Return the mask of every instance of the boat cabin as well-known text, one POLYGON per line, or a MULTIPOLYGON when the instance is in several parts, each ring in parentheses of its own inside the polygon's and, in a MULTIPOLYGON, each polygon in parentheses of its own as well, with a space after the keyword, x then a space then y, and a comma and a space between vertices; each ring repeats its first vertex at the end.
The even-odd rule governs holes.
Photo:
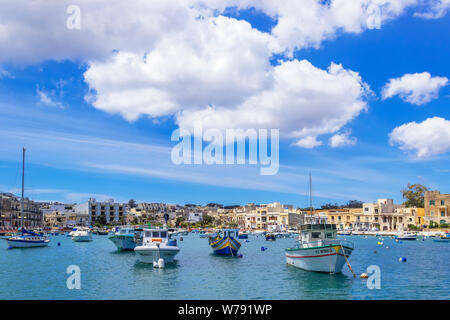
POLYGON ((133 227, 125 226, 127 227, 122 227, 117 231, 117 235, 125 235, 134 234, 135 230, 133 227))
POLYGON ((163 242, 168 241, 169 236, 168 235, 168 230, 166 229, 144 229, 143 234, 143 244, 147 243, 156 242, 163 242))
POLYGON ((323 240, 329 240, 336 239, 337 234, 336 225, 334 224, 305 224, 300 226, 300 233, 299 240, 303 243, 315 242, 319 242, 323 240))
POLYGON ((238 238, 239 233, 239 229, 224 229, 219 232, 219 236, 223 237, 238 238))

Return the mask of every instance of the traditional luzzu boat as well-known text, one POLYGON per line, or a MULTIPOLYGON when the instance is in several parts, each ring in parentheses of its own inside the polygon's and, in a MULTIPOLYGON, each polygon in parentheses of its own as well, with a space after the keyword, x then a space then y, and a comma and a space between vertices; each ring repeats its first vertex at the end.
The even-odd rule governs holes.
POLYGON ((300 234, 297 247, 285 249, 286 260, 287 264, 309 271, 323 272, 332 274, 341 272, 344 265, 354 249, 353 243, 343 240, 336 239, 336 224, 319 223, 315 224, 304 224, 300 226, 300 234))
POLYGON ((110 240, 114 243, 119 251, 133 251, 137 244, 137 238, 139 238, 139 234, 144 230, 141 229, 136 229, 131 226, 120 227, 114 234, 114 235, 108 238, 110 240))
POLYGON ((236 256, 241 246, 240 242, 237 241, 239 234, 239 229, 224 229, 213 235, 209 238, 209 244, 213 250, 214 254, 232 256, 236 256))

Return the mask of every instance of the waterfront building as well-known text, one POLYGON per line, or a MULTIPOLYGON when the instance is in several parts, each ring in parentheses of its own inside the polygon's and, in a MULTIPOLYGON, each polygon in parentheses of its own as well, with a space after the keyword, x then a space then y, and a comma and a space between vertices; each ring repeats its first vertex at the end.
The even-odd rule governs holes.
POLYGON ((187 222, 191 223, 195 223, 199 222, 203 220, 203 214, 200 212, 190 212, 188 216, 188 218, 187 222))
MULTIPOLYGON (((4 230, 7 229, 17 229, 21 224, 21 204, 20 198, 12 194, 8 193, 2 193, 0 196, 0 229, 4 230)), ((26 228, 43 228, 43 214, 40 208, 41 204, 33 201, 27 198, 24 198, 24 209, 23 226, 26 228)))
POLYGON ((98 222, 102 224, 117 223, 125 221, 125 218, 128 212, 128 205, 124 203, 116 203, 113 199, 109 199, 103 202, 97 202, 95 198, 90 198, 87 202, 79 204, 74 205, 74 212, 81 214, 87 214, 88 218, 89 224, 92 225, 98 222))
POLYGON ((440 191, 434 190, 436 191, 425 191, 424 198, 424 208, 425 212, 424 216, 425 224, 429 225, 431 221, 438 224, 450 224, 450 194, 441 194, 440 191))

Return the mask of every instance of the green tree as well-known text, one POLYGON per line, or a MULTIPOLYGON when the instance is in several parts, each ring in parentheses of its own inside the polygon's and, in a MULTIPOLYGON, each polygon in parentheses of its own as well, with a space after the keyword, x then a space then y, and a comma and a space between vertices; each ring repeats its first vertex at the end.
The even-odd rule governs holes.
POLYGON ((407 207, 418 207, 423 208, 424 206, 424 195, 425 191, 428 191, 428 188, 420 184, 412 184, 412 185, 408 183, 407 188, 401 191, 404 199, 406 199, 406 200, 403 204, 407 207))
POLYGON ((177 228, 178 227, 186 220, 182 217, 177 217, 175 224, 177 228))
POLYGON ((212 224, 214 220, 214 218, 208 215, 205 215, 202 220, 200 224, 201 224, 201 226, 212 224))
POLYGON ((134 199, 130 199, 128 203, 129 208, 134 208, 138 205, 136 205, 136 201, 134 199))

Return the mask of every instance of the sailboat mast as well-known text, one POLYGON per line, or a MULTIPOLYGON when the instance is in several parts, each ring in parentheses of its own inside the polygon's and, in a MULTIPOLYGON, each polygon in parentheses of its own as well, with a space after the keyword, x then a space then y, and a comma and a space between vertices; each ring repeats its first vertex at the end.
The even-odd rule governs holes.
POLYGON ((22 233, 23 231, 23 225, 24 207, 24 179, 25 161, 25 153, 26 149, 23 147, 23 155, 22 172, 22 187, 21 204, 21 223, 22 233))
POLYGON ((313 211, 312 206, 312 181, 311 174, 310 172, 309 179, 309 188, 310 204, 310 213, 312 216, 312 209, 313 211))

